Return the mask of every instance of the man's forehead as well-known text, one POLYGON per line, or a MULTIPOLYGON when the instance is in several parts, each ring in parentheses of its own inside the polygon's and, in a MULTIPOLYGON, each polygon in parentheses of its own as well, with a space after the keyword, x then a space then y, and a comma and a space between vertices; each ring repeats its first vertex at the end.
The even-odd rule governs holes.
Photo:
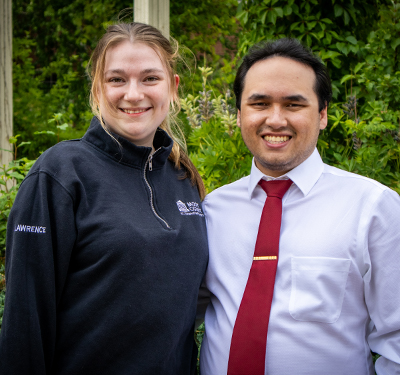
POLYGON ((302 93, 297 90, 306 91, 310 90, 314 91, 316 80, 315 73, 311 67, 291 59, 279 56, 275 56, 257 62, 249 69, 244 79, 243 92, 247 98, 253 95, 272 95, 271 90, 275 94, 281 90, 282 96, 301 95, 306 96, 302 93), (295 91, 290 92, 290 88, 295 91))

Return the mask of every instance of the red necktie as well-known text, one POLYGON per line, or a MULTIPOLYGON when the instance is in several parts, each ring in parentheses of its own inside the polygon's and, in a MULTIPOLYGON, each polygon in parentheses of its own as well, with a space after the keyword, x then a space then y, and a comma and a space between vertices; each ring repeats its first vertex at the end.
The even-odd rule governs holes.
POLYGON ((279 243, 282 209, 282 198, 293 182, 289 180, 276 180, 270 181, 260 180, 259 184, 267 194, 260 222, 253 260, 248 279, 236 319, 232 336, 228 366, 228 375, 264 375, 265 369, 265 359, 267 336, 270 312, 273 294, 279 251, 279 243))

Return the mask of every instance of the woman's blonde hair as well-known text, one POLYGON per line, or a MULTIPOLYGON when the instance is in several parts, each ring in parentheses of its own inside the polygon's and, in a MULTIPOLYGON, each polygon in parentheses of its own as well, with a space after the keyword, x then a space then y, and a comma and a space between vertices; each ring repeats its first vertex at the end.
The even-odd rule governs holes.
MULTIPOLYGON (((120 23, 109 26, 93 52, 88 67, 88 73, 91 80, 90 103, 93 112, 99 119, 104 129, 109 133, 108 129, 104 123, 102 117, 102 109, 100 103, 100 96, 104 94, 104 78, 105 60, 108 49, 121 43, 127 40, 133 43, 138 42, 143 43, 150 47, 158 54, 166 69, 169 77, 169 86, 171 95, 169 116, 160 124, 160 128, 164 130, 173 140, 173 147, 169 159, 174 162, 175 167, 179 169, 183 166, 185 170, 183 178, 189 177, 193 185, 197 185, 201 199, 205 197, 205 191, 203 182, 197 170, 185 152, 185 142, 179 127, 176 122, 176 117, 180 109, 180 105, 178 92, 175 81, 176 67, 177 60, 180 59, 178 43, 171 38, 172 44, 158 29, 146 24, 133 22, 131 23, 120 23), (174 127, 174 132, 171 127, 171 123, 174 127)), ((116 111, 106 100, 105 106, 110 106, 110 109, 116 111)))

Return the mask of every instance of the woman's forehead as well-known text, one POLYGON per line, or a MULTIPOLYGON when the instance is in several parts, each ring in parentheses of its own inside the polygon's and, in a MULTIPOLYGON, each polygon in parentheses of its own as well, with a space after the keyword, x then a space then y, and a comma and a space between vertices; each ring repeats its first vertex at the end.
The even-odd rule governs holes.
POLYGON ((157 69, 165 71, 165 65, 159 52, 155 50, 152 46, 140 41, 136 42, 132 42, 128 40, 122 42, 109 48, 106 53, 105 58, 105 71, 112 69, 120 69, 119 67, 124 65, 133 67, 144 67, 148 69, 157 69))

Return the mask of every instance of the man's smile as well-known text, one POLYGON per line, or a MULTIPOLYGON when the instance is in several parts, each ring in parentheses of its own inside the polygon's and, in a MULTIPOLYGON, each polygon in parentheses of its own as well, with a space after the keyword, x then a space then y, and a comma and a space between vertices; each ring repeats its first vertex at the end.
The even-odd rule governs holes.
POLYGON ((279 144, 287 141, 292 138, 289 136, 278 136, 267 135, 263 136, 263 139, 272 144, 279 144))

